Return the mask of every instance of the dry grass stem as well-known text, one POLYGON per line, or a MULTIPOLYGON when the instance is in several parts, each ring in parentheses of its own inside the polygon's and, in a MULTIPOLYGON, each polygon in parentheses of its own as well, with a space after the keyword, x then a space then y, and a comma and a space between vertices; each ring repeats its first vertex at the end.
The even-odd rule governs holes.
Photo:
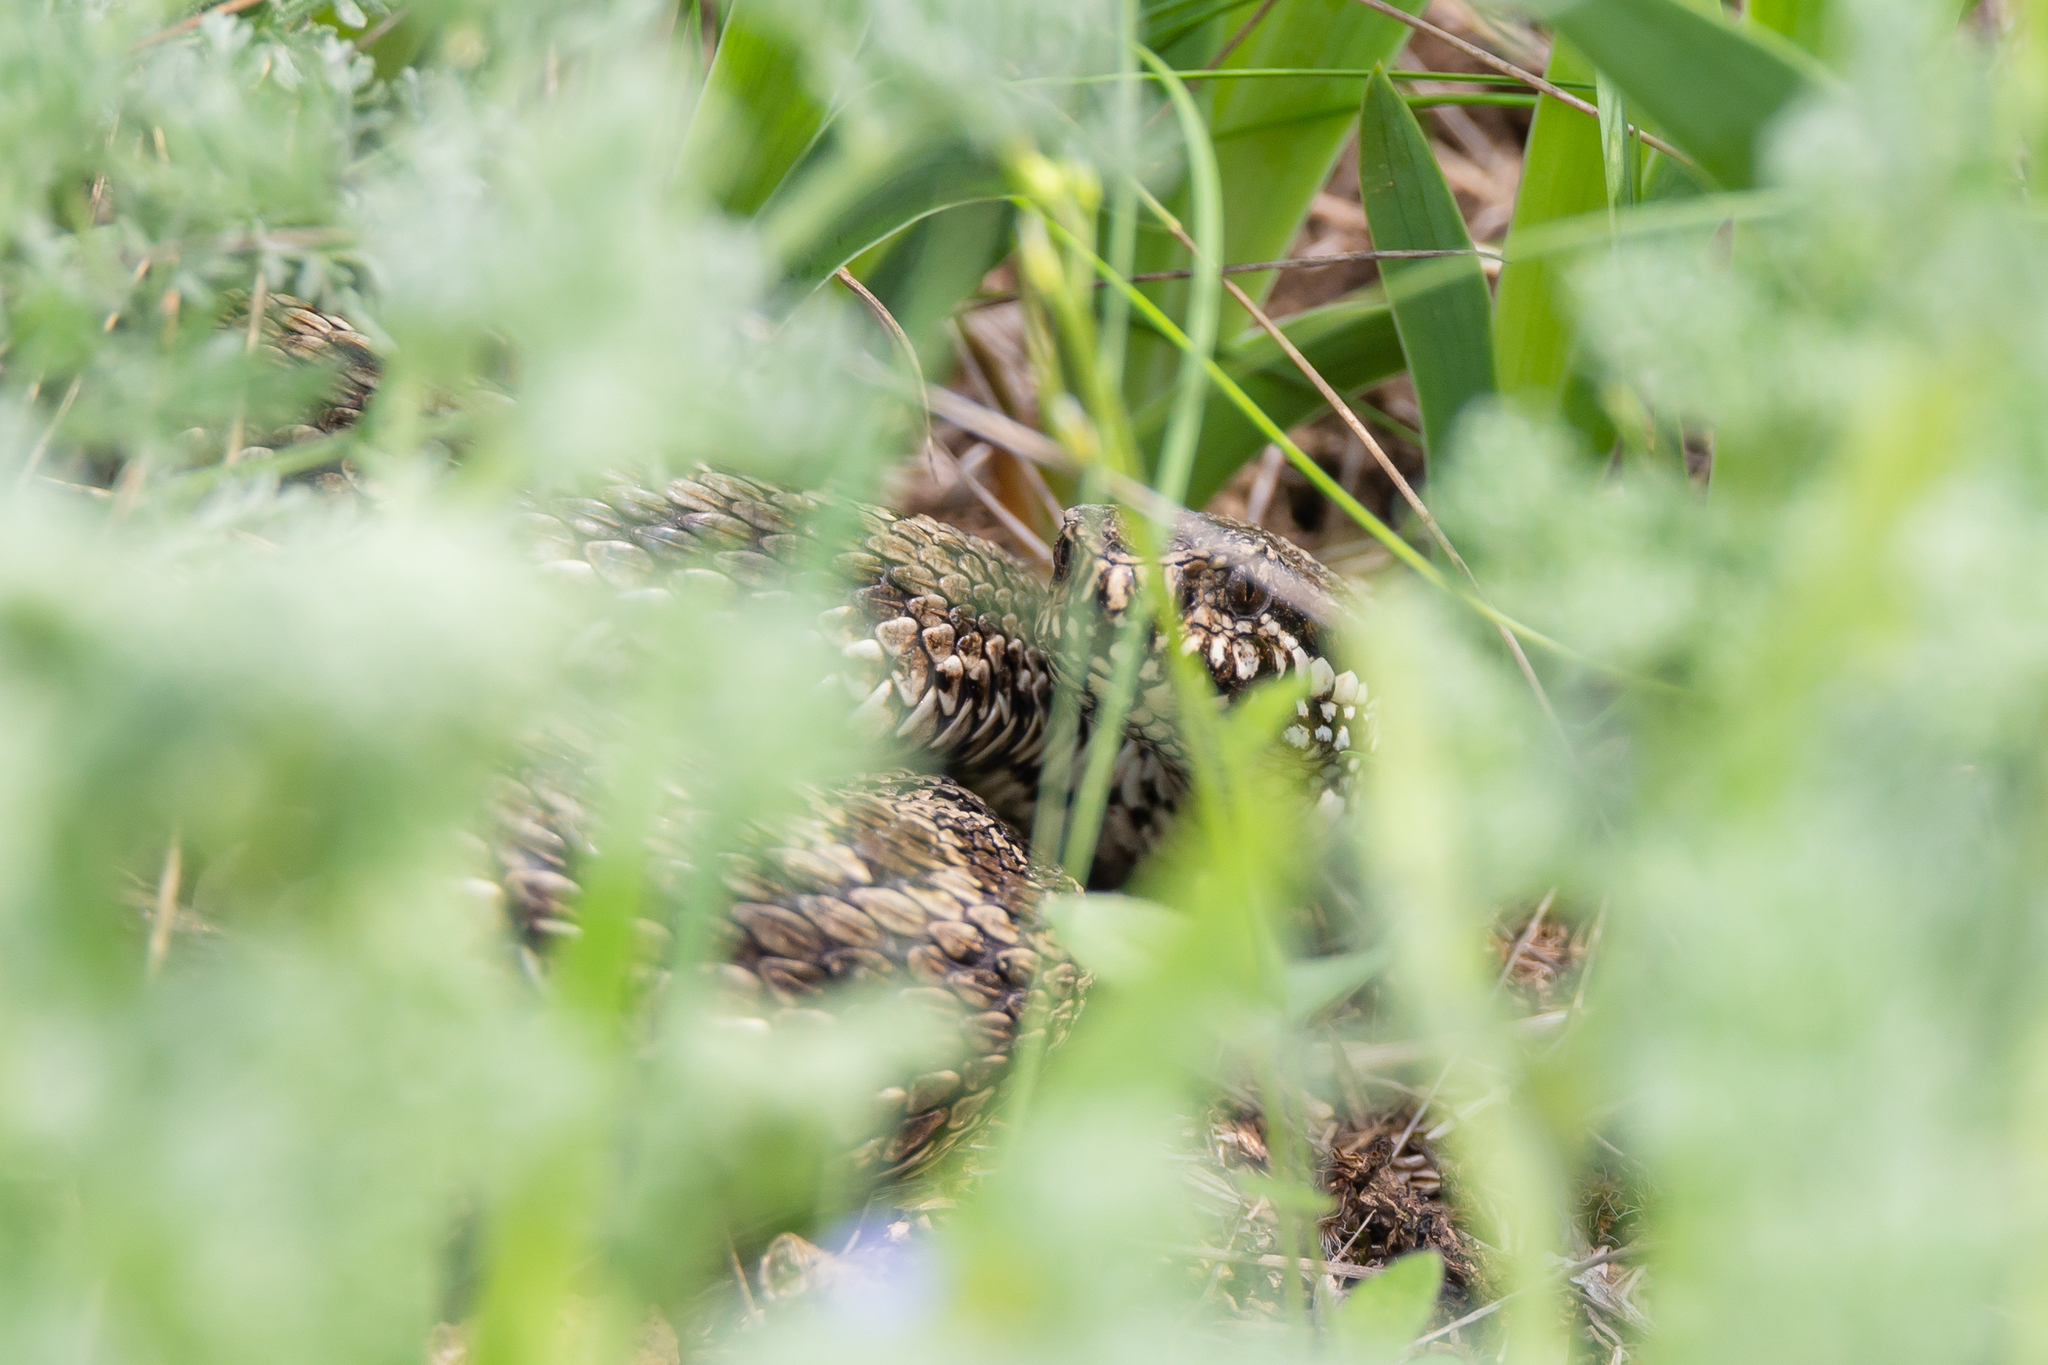
POLYGON ((167 957, 173 933, 182 877, 182 841, 175 833, 168 845, 157 888, 146 955, 145 974, 147 979, 155 979, 167 957))
POLYGON ((1037 559, 1050 567, 1054 555, 1044 541, 997 497, 982 484, 966 466, 964 461, 937 442, 928 438, 925 444, 927 453, 932 456, 943 454, 952 477, 967 488, 974 497, 1037 559))
POLYGON ((82 386, 83 374, 73 378, 50 421, 31 449, 17 482, 17 487, 25 487, 34 476, 54 435, 75 402, 82 386))
POLYGON ((915 346, 890 310, 845 267, 841 265, 834 273, 834 278, 856 295, 868 310, 889 332, 896 346, 906 359, 916 382, 919 400, 918 406, 925 423, 924 444, 928 450, 934 445, 930 425, 931 406, 928 399, 928 386, 915 346))

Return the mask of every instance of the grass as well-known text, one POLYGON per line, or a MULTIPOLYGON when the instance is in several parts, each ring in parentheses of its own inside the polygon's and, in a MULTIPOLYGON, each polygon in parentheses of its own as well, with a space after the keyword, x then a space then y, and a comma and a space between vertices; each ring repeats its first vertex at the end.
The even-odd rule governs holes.
MULTIPOLYGON (((1603 115, 1540 101, 1491 308, 1387 314, 1381 286, 1276 318, 1266 290, 1369 100, 1370 224, 1418 204, 1443 259, 1374 258, 1385 284, 1484 286, 1418 108, 1527 100, 1487 72, 1426 70, 1430 41, 1350 0, 391 7, 387 5, 11 7, 0 35, 0 446, 10 461, 0 586, 0 1357, 105 1361, 414 1360, 453 1340, 475 1361, 1100 1358, 1612 1360, 2032 1359, 2042 1348, 2042 819, 2042 293, 2048 274, 2029 185, 2048 111, 2032 19, 1967 25, 1887 1, 1778 9, 1737 24, 1663 0, 1591 0, 1557 10, 1556 86, 1603 115), (746 1282, 772 1228, 845 1249, 862 1198, 833 1167, 918 1035, 856 1010, 825 1035, 739 1038, 710 1019, 698 984, 728 854, 820 785, 894 761, 848 736, 813 637, 820 600, 622 602, 531 571, 531 501, 714 462, 864 497, 933 432, 947 332, 996 268, 1020 326, 1017 410, 978 423, 1046 464, 1057 492, 1160 518, 1272 447, 1390 557, 1355 593, 1343 649, 1374 718, 1353 802, 1318 816, 1269 757, 1296 699, 1272 692, 1220 713, 1176 670, 1195 782, 1177 837, 1119 896, 1072 897, 1047 911, 1096 981, 1088 1009, 876 1280, 773 1303, 746 1282), (594 753, 586 931, 537 991, 466 890, 479 814, 538 742, 594 753), (225 328, 254 283, 357 319, 387 359, 369 420, 336 436, 221 458, 301 410, 305 385, 225 328), (1485 1274, 1439 1298, 1432 1259, 1324 1242, 1325 1175, 1347 1137, 1382 1132, 1445 1193, 1373 1206, 1452 1220, 1485 1274), (1388 520, 1312 458, 1299 426, 1399 370, 1417 371, 1428 470, 1388 520), (643 916, 677 927, 669 991, 650 1007, 630 938, 643 916), (1637 116, 1713 183, 1626 134, 1637 116), (1430 382, 1483 355, 1501 384, 1430 382), (1712 434, 1704 486, 1675 439, 1712 434)), ((1066 757, 1078 804, 1039 852, 1086 867, 1110 776, 1101 745, 1066 757)), ((1043 510, 994 481, 1020 526, 1043 510)))

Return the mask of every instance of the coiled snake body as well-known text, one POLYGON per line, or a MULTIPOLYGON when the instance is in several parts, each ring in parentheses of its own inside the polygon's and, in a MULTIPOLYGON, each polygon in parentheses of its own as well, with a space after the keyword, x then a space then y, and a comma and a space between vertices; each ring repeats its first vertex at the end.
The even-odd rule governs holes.
MULTIPOLYGON (((658 490, 620 479, 593 497, 561 500, 535 510, 536 545, 555 571, 628 589, 660 588, 668 578, 716 575, 741 595, 785 589, 794 576, 825 570, 842 599, 818 623, 837 651, 854 721, 876 728, 941 775, 886 774, 814 796, 814 818, 777 832, 727 874, 725 979, 729 1010, 766 1026, 786 1013, 816 1011, 837 982, 888 981, 958 1034, 956 1059, 884 1094, 897 1117, 858 1154, 870 1171, 899 1176, 926 1166, 970 1132, 993 1096, 1028 1023, 1062 1034, 1078 1005, 1083 980, 1038 919, 1043 896, 1072 883, 1032 861, 1027 846, 1065 639, 1081 669, 1084 724, 1110 683, 1112 642, 1155 566, 1136 553, 1113 509, 1073 508, 1062 526, 1050 585, 997 546, 933 520, 703 468, 658 490)), ((1290 671, 1308 683, 1285 737, 1329 800, 1343 787, 1365 732, 1362 688, 1323 653, 1338 603, 1335 580, 1300 549, 1252 525, 1184 513, 1156 566, 1180 619, 1183 649, 1200 660, 1224 700, 1290 671)), ((1117 885, 1156 839, 1189 787, 1158 632, 1149 626, 1091 881, 1117 885)), ((591 851, 579 801, 532 775, 510 788, 493 841, 496 880, 513 927, 533 948, 574 927, 578 866, 591 851)), ((326 431, 353 421, 375 382, 375 352, 346 322, 278 298, 262 320, 273 352, 291 361, 323 356, 341 361, 341 379, 317 426, 326 431)))

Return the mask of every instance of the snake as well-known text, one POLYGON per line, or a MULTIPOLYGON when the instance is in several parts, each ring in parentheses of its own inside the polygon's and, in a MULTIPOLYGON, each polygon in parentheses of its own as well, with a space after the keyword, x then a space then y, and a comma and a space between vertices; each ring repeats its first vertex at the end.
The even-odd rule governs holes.
MULTIPOLYGON (((882 1092, 879 1130, 852 1155, 858 1169, 895 1181, 929 1170, 982 1125, 1020 1048, 1065 1036, 1089 984, 1040 914, 1048 895, 1080 889, 1065 873, 1033 858, 1029 838, 1063 681, 1079 693, 1083 744, 1113 685, 1120 640, 1143 649, 1114 764, 1090 886, 1120 886, 1169 828, 1192 788, 1167 653, 1175 639, 1226 708, 1266 682, 1293 676, 1302 692, 1276 749, 1295 756, 1320 805, 1340 804, 1369 740, 1372 707, 1358 676, 1330 659, 1347 602, 1336 577, 1300 548, 1266 529, 1222 516, 1182 511, 1155 556, 1143 553, 1125 512, 1092 504, 1065 511, 1047 580, 1001 547, 932 518, 706 466, 657 487, 621 475, 582 495, 530 504, 531 546, 548 571, 620 593, 716 587, 744 618, 747 603, 805 583, 830 601, 815 626, 834 650, 849 723, 886 737, 905 767, 808 793, 809 814, 763 834, 723 869, 728 902, 716 909, 721 1011, 756 1028, 828 1012, 835 997, 860 982, 892 988, 950 1041, 948 1060, 882 1092), (1145 618, 1154 575, 1178 628, 1145 618)), ((535 772, 511 778, 494 814, 485 882, 530 964, 576 928, 580 873, 597 852, 576 786, 535 772)), ((286 363, 328 365, 335 379, 312 421, 282 439, 340 430, 359 418, 377 385, 377 349, 346 320, 283 295, 262 305, 259 332, 270 355, 286 363)))

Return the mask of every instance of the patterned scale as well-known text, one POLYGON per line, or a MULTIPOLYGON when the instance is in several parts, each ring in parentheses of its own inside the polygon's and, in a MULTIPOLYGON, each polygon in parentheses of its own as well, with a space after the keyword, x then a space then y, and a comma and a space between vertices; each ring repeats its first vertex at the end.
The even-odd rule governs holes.
POLYGON ((941 1035, 960 1039, 957 1061, 882 1092, 896 1130, 861 1147, 857 1161, 890 1177, 927 1167, 972 1131, 1005 1075, 1017 1047, 1063 1039, 1080 1005, 1083 977, 1040 925, 1036 910, 1046 892, 1073 889, 1067 878, 1031 865, 1014 833, 973 795, 942 776, 880 776, 816 802, 815 816, 784 842, 729 873, 728 884, 742 899, 731 907, 731 960, 723 970, 735 1014, 762 1020, 814 1005, 833 979, 901 984, 901 998, 930 1012, 941 1035))
MULTIPOLYGON (((1326 656, 1342 606, 1342 587, 1334 575, 1294 544, 1260 527, 1212 514, 1183 513, 1159 556, 1165 590, 1179 617, 1182 651, 1200 660, 1224 705, 1264 682, 1294 674, 1308 686, 1283 737, 1304 758, 1323 805, 1341 804, 1364 753, 1372 749, 1374 704, 1355 672, 1337 670, 1326 656)), ((1056 643, 1071 619, 1090 632, 1088 686, 1098 700, 1111 684, 1116 635, 1140 600, 1151 565, 1134 549, 1121 514, 1108 506, 1069 508, 1055 552, 1053 583, 1042 616, 1045 638, 1056 643), (1075 614, 1077 600, 1089 609, 1075 614)), ((1163 659, 1164 636, 1149 624, 1127 729, 1125 774, 1156 770, 1168 785, 1176 779, 1183 752, 1174 719, 1175 702, 1163 659), (1145 750, 1157 758, 1145 765, 1145 750)), ((1124 807, 1140 815, 1178 803, 1179 788, 1171 788, 1150 805, 1127 796, 1124 807)))
POLYGON ((708 468, 656 492, 621 481, 599 498, 563 500, 533 518, 544 550, 559 571, 594 575, 622 588, 645 588, 666 574, 725 578, 742 591, 773 590, 819 568, 821 539, 845 603, 823 613, 819 625, 842 652, 841 678, 856 702, 855 719, 933 757, 965 785, 981 793, 1017 829, 1029 828, 1053 687, 1052 668, 1037 640, 1044 583, 1000 548, 924 516, 903 516, 879 507, 839 502, 708 468))
MULTIPOLYGON (((858 1167, 887 1180, 924 1171, 978 1128, 1019 1046, 1063 1039, 1081 1004, 1086 981, 1041 924, 1036 911, 1046 893, 1074 889, 1069 879, 1031 863, 1014 832, 974 795, 945 777, 894 773, 813 795, 811 813, 727 861, 723 880, 734 899, 722 916, 721 1014, 764 1030, 794 1017, 816 1022, 836 983, 895 986, 901 999, 932 1020, 933 1036, 952 1046, 944 1064, 882 1092, 878 1134, 852 1153, 858 1167)), ((582 804, 559 784, 531 774, 507 786, 496 813, 495 876, 491 883, 537 975, 550 941, 576 933, 577 866, 592 855, 582 804)), ((651 948, 666 947, 667 934, 650 924, 651 948)))
MULTIPOLYGON (((268 439, 286 443, 344 429, 359 420, 375 389, 383 366, 369 339, 341 317, 323 313, 289 295, 269 295, 258 331, 266 355, 288 364, 330 365, 335 375, 328 391, 307 415, 308 422, 272 434, 268 439)), ((242 301, 240 314, 231 313, 227 321, 237 327, 246 327, 246 300, 242 301)))
MULTIPOLYGON (((658 490, 617 479, 596 498, 561 499, 533 512, 537 551, 551 570, 625 591, 658 591, 676 577, 744 596, 808 584, 840 599, 818 622, 839 651, 850 713, 945 770, 945 776, 883 775, 815 796, 812 819, 764 835, 758 851, 729 869, 725 976, 730 1011, 765 1026, 793 1012, 814 1013, 837 981, 882 980, 940 1015, 961 1041, 958 1059, 885 1094, 899 1119, 860 1152, 870 1169, 897 1176, 921 1169, 959 1142, 985 1110, 1039 1001, 1054 1038, 1068 1027, 1085 982, 1044 931, 1036 911, 1045 893, 1065 880, 1031 865, 1021 831, 1029 830, 1054 688, 1055 642, 1068 605, 1082 591, 1099 630, 1113 630, 1134 601, 1142 568, 1107 509, 1076 509, 1066 520, 1052 586, 995 546, 935 521, 703 468, 658 490)), ((1334 675, 1321 650, 1335 601, 1330 576, 1295 547, 1255 527, 1189 513, 1163 558, 1167 586, 1185 617, 1187 648, 1200 653, 1225 700, 1292 667, 1311 676, 1315 694, 1288 738, 1318 758, 1327 790, 1340 787, 1362 695, 1352 674, 1334 675)), ((511 785, 496 818, 494 889, 537 971, 547 942, 575 931, 578 867, 591 855, 580 803, 536 772, 511 785)), ((1118 766, 1093 880, 1116 885, 1158 837, 1187 786, 1158 658, 1148 659, 1118 766)), ((375 354, 347 322, 274 298, 263 323, 273 356, 335 365, 335 394, 319 414, 323 428, 352 422, 375 386, 375 354)), ((1088 702, 1109 674, 1104 649, 1090 648, 1088 702)))

